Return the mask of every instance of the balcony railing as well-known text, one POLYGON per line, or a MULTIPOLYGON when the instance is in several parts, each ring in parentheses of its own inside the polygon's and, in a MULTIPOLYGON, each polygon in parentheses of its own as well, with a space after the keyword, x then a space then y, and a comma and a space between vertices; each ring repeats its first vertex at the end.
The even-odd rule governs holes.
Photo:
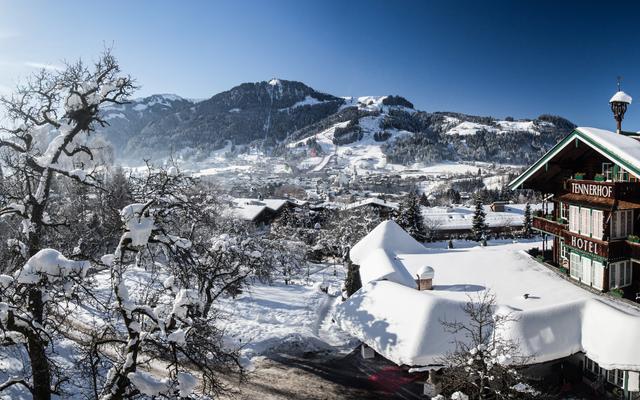
POLYGON ((540 231, 554 236, 561 237, 563 231, 567 229, 567 225, 561 222, 560 222, 542 217, 535 216, 533 219, 533 228, 540 231))

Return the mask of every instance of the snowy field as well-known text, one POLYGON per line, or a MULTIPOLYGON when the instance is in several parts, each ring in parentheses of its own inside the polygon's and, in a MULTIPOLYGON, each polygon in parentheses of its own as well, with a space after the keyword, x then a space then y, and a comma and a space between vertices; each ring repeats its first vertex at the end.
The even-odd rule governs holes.
POLYGON ((274 353, 301 354, 308 352, 321 352, 334 351, 347 353, 353 350, 357 343, 331 323, 331 315, 335 306, 340 300, 340 290, 344 280, 344 271, 341 264, 335 266, 328 264, 310 264, 309 278, 298 281, 290 285, 276 282, 271 285, 257 283, 246 289, 237 299, 225 298, 217 305, 224 319, 220 326, 226 330, 229 346, 241 349, 241 358, 245 366, 252 367, 252 362, 274 353), (327 294, 320 288, 327 288, 327 294))

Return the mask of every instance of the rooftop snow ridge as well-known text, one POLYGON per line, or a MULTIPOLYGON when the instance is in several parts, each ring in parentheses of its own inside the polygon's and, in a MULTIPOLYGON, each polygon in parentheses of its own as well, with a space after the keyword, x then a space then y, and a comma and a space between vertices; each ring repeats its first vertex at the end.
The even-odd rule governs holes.
POLYGON ((418 242, 412 237, 395 222, 390 219, 381 223, 355 245, 350 252, 350 258, 356 264, 362 266, 373 250, 378 249, 386 250, 388 254, 411 253, 426 253, 427 251, 423 245, 418 242))

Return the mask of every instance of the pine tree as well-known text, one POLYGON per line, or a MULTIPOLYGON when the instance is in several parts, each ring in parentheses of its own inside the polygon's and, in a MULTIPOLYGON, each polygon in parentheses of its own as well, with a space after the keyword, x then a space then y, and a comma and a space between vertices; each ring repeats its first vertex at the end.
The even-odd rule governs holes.
POLYGON ((359 266, 351 262, 347 255, 345 262, 347 267, 347 274, 345 278, 345 288, 347 297, 349 297, 358 290, 362 287, 361 279, 359 272, 359 266))
POLYGON ((481 201, 477 201, 475 210, 474 212, 472 228, 473 239, 478 242, 486 238, 487 226, 485 220, 486 215, 483 209, 483 205, 481 201))
POLYGON ((430 207, 430 203, 425 193, 422 193, 421 197, 420 198, 420 202, 419 200, 420 205, 426 207, 430 207))
POLYGON ((424 242, 426 239, 426 231, 424 221, 418 196, 415 194, 410 194, 401 205, 398 212, 397 223, 415 239, 420 242, 424 242))
POLYGON ((532 225, 533 221, 532 217, 531 208, 530 204, 527 201, 526 206, 524 212, 524 220, 523 229, 524 235, 527 239, 528 238, 532 236, 532 225))

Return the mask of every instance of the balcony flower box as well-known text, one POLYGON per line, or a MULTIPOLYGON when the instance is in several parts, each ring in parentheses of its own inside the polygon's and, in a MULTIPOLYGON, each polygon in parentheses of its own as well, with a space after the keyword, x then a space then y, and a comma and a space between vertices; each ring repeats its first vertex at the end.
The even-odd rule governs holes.
POLYGON ((629 235, 627 238, 628 241, 632 243, 640 243, 640 237, 639 237, 636 235, 629 235))
POLYGON ((584 173, 577 173, 574 175, 574 179, 578 180, 582 180, 584 179, 586 174, 584 173))
POLYGON ((546 216, 545 214, 545 219, 547 219, 547 220, 555 222, 555 217, 551 214, 547 214, 546 216))
POLYGON ((605 182, 606 180, 605 176, 601 174, 596 174, 594 178, 595 181, 598 182, 605 182))

